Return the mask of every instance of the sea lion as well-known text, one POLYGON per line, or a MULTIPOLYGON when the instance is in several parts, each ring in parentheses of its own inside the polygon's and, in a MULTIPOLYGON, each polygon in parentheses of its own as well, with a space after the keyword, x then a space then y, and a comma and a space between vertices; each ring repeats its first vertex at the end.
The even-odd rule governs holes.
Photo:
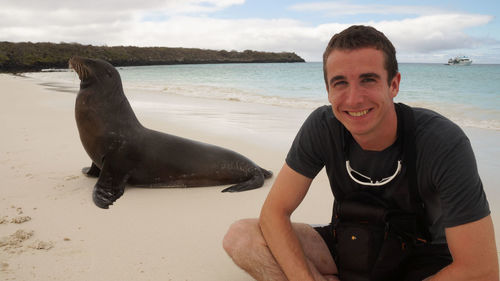
POLYGON ((220 147, 152 130, 142 126, 136 117, 123 91, 120 75, 110 63, 102 60, 77 57, 69 59, 69 66, 76 71, 81 81, 80 89, 76 98, 75 113, 76 121, 81 141, 92 162, 92 166, 81 170, 88 176, 98 177, 93 193, 93 201, 99 208, 107 208, 123 195, 126 184, 150 187, 192 187, 234 184, 221 192, 235 192, 254 189, 262 186, 265 178, 271 178, 272 172, 261 168, 245 157, 233 151, 220 147))

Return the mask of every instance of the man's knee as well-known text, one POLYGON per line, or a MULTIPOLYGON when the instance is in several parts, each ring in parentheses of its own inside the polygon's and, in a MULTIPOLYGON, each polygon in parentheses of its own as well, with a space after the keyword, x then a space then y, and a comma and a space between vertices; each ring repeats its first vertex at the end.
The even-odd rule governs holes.
POLYGON ((229 256, 234 257, 239 252, 243 251, 253 245, 255 239, 259 239, 255 236, 259 235, 260 231, 257 219, 244 219, 234 222, 230 227, 223 239, 223 247, 229 256))

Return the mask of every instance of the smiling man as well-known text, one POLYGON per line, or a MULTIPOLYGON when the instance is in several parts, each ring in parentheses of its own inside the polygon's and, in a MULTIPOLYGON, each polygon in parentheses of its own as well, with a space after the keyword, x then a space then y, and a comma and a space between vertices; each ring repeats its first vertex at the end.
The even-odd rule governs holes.
POLYGON ((287 156, 286 160, 262 208, 260 218, 240 220, 232 225, 224 239, 224 248, 236 264, 258 280, 332 280, 353 281, 376 280, 498 280, 498 262, 492 221, 489 208, 469 141, 460 128, 445 117, 429 110, 394 103, 401 79, 393 45, 382 33, 371 27, 353 26, 332 37, 323 56, 325 83, 331 105, 318 108, 307 119, 298 133, 287 156), (332 221, 329 225, 317 227, 291 222, 290 216, 304 198, 314 178, 324 166, 327 173, 334 198, 332 221))

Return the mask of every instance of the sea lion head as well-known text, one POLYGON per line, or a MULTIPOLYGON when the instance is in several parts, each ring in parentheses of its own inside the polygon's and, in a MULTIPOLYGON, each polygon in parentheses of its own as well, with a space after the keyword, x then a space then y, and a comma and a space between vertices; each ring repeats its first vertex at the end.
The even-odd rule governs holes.
POLYGON ((119 73, 111 64, 103 60, 87 58, 75 56, 69 60, 69 68, 74 69, 78 75, 81 82, 80 85, 80 90, 84 90, 91 87, 94 91, 92 92, 105 93, 111 93, 116 91, 121 92, 122 85, 119 73))

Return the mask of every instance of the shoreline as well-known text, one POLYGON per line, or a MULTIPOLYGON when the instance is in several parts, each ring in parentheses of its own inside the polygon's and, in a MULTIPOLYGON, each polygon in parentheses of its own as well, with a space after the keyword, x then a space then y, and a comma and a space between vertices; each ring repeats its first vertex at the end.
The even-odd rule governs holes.
MULTIPOLYGON (((119 67, 127 96, 134 91, 143 94, 155 93, 161 96, 175 96, 194 97, 211 100, 239 101, 252 107, 263 105, 272 105, 282 108, 303 109, 311 111, 320 106, 328 103, 327 96, 321 78, 321 64, 313 63, 291 65, 275 64, 270 65, 262 64, 251 66, 241 64, 236 67, 226 65, 222 67, 216 65, 194 66, 160 66, 138 67, 119 67)), ((500 131, 500 104, 494 99, 496 90, 494 86, 465 85, 455 85, 452 78, 463 80, 465 73, 461 71, 452 71, 451 77, 441 83, 434 82, 429 85, 421 86, 419 80, 415 78, 422 74, 423 70, 441 75, 449 72, 440 68, 416 67, 402 63, 401 67, 407 77, 403 82, 396 102, 402 102, 412 106, 428 108, 444 115, 462 127, 481 128, 500 131), (435 87, 439 90, 434 96, 431 89, 435 87), (469 96, 482 101, 469 101, 469 96), (470 92, 472 87, 481 93, 470 92)), ((58 73, 25 73, 25 75, 49 83, 57 83, 59 87, 77 86, 79 82, 74 72, 67 71, 58 73)), ((495 67, 489 73, 488 69, 480 71, 476 69, 472 72, 492 78, 500 68, 495 67)))
MULTIPOLYGON (((0 176, 2 180, 0 200, 0 239, 12 237, 12 245, 0 247, 0 280, 252 280, 249 276, 234 265, 222 248, 222 238, 232 221, 247 217, 257 217, 269 189, 283 163, 289 147, 298 129, 310 111, 224 100, 213 100, 175 95, 143 95, 143 91, 124 89, 140 122, 149 128, 229 148, 243 154, 262 167, 274 171, 274 177, 266 181, 263 187, 255 190, 231 194, 220 193, 224 186, 193 188, 145 188, 127 187, 125 194, 108 210, 99 209, 92 202, 91 193, 96 180, 82 175, 80 169, 89 165, 90 161, 81 144, 74 118, 74 104, 77 93, 68 88, 54 89, 53 85, 44 84, 36 79, 0 74, 0 82, 4 90, 1 94, 0 121, 4 136, 0 150, 0 176), (19 223, 11 221, 21 221, 28 216, 32 219, 19 223), (13 236, 19 230, 25 231, 13 236)), ((498 144, 500 132, 473 128, 464 128, 472 143, 495 223, 498 245, 500 229, 500 200, 497 195, 495 176, 500 167, 496 162, 500 155, 498 144)), ((330 219, 332 199, 327 177, 324 172, 319 173, 304 201, 293 215, 294 222, 327 223, 330 219)))

